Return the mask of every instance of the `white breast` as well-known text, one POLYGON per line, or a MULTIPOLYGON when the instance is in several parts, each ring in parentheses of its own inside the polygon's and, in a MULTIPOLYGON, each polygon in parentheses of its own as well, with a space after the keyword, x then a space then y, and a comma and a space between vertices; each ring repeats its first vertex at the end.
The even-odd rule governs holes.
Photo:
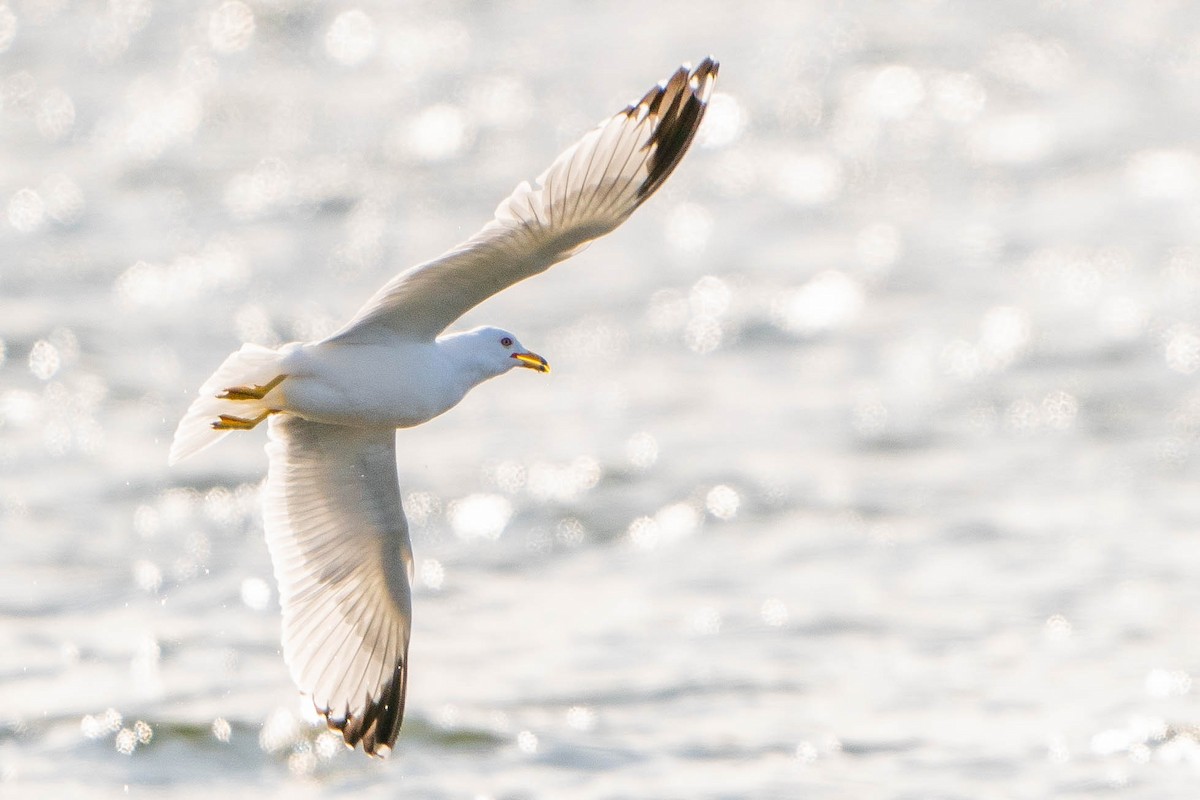
POLYGON ((360 427, 410 427, 423 423, 455 406, 471 387, 471 383, 463 380, 434 343, 399 342, 386 345, 321 343, 299 346, 286 356, 282 365, 288 377, 280 386, 281 410, 315 422, 360 427))

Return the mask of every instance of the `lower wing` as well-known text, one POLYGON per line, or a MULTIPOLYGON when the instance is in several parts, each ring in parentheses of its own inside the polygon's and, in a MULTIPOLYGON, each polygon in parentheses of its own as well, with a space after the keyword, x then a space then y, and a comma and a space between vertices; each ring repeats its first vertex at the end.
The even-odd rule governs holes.
POLYGON ((407 655, 411 622, 411 547, 397 483, 394 430, 359 429, 313 423, 290 415, 278 415, 270 420, 269 466, 264 505, 266 537, 279 585, 283 616, 283 652, 295 681, 350 747, 361 742, 367 754, 382 755, 393 746, 402 722, 408 664, 407 655))

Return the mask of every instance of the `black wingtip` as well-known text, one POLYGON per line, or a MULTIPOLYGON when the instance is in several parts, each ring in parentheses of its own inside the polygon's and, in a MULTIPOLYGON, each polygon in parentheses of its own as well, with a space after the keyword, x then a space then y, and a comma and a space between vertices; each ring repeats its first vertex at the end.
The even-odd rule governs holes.
POLYGON ((647 144, 654 147, 646 180, 637 192, 641 200, 649 197, 670 175, 690 146, 702 120, 719 71, 719 62, 710 56, 705 58, 694 68, 684 65, 667 80, 650 90, 637 106, 645 106, 647 115, 658 116, 659 121, 647 144))
POLYGON ((712 87, 719 73, 720 63, 713 56, 706 56, 690 73, 690 78, 696 82, 702 97, 706 103, 711 92, 712 87))
POLYGON ((377 699, 366 697, 362 714, 356 717, 347 711, 337 717, 329 710, 318 708, 318 712, 324 716, 330 729, 340 732, 346 745, 352 749, 361 743, 365 752, 372 757, 386 757, 393 750, 403 719, 406 692, 407 661, 397 664, 395 676, 383 688, 377 699))

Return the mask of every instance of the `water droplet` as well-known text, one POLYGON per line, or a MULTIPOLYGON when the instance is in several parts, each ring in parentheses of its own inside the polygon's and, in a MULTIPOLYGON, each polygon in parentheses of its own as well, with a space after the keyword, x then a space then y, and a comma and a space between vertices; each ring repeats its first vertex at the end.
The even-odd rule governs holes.
POLYGON ((63 90, 55 88, 50 90, 43 96, 35 116, 36 125, 42 136, 51 141, 56 141, 64 137, 70 130, 74 124, 76 114, 74 105, 71 99, 63 90))
POLYGON ((55 175, 46 179, 41 188, 41 194, 44 198, 45 212, 55 221, 61 224, 70 224, 75 222, 82 216, 86 206, 86 200, 82 191, 76 183, 64 175, 55 175))
POLYGON ((1046 636, 1052 640, 1063 640, 1072 636, 1073 632, 1073 625, 1062 615, 1056 614, 1047 619, 1045 625, 1046 636))
POLYGON ((853 408, 852 426, 858 435, 867 439, 875 439, 881 436, 887 428, 888 414, 888 409, 878 397, 870 397, 859 400, 853 408))
POLYGON ((271 599, 271 588, 265 581, 259 578, 250 577, 243 580, 240 589, 240 596, 243 603, 252 610, 260 611, 265 610, 271 599))
POLYGON ((153 538, 159 532, 160 526, 160 519, 159 512, 151 506, 147 505, 141 505, 134 511, 133 523, 134 529, 138 534, 144 538, 153 538))
POLYGON ((526 754, 535 754, 538 749, 538 737, 530 731, 526 730, 520 732, 517 737, 517 744, 519 749, 526 754))
POLYGON ((773 627, 780 627, 786 625, 789 618, 788 608, 784 602, 776 598, 770 598, 764 601, 760 609, 760 615, 766 625, 773 627))
POLYGON ((135 562, 133 568, 134 580, 140 589, 149 593, 157 593, 161 587, 163 580, 162 571, 157 565, 150 561, 142 559, 135 562))
POLYGON ((732 292, 727 283, 718 277, 709 275, 701 278, 692 286, 689 297, 689 306, 694 315, 722 316, 728 311, 731 304, 732 292))
POLYGON ((841 272, 830 270, 817 275, 806 283, 777 299, 772 306, 773 314, 782 328, 791 333, 802 336, 812 336, 846 326, 857 319, 865 303, 864 292, 857 281, 841 272))
POLYGON ((27 70, 20 70, 6 77, 0 85, 0 104, 4 109, 7 115, 8 111, 24 113, 31 113, 37 87, 37 80, 27 70))
POLYGON ((45 381, 53 377, 60 370, 61 362, 58 350, 53 344, 45 340, 39 340, 34 344, 29 357, 29 368, 35 377, 45 381))
POLYGON ((128 103, 133 112, 124 130, 123 146, 131 156, 147 161, 157 159, 171 146, 189 139, 201 122, 203 108, 200 98, 194 90, 171 84, 161 85, 151 78, 134 83, 129 92, 128 103))
POLYGON ((687 503, 674 503, 663 508, 656 512, 654 519, 663 542, 671 542, 692 535, 699 527, 702 521, 699 512, 691 505, 687 503))
POLYGON ((747 126, 749 120, 747 113, 740 102, 730 94, 715 91, 710 98, 707 111, 697 135, 697 146, 706 149, 714 149, 728 146, 737 140, 747 126))
POLYGON ((797 745, 795 752, 795 756, 797 760, 803 766, 808 766, 815 762, 819 756, 818 748, 812 742, 804 741, 797 745))
POLYGON ((566 713, 566 719, 568 726, 576 730, 587 731, 594 729, 597 719, 597 715, 593 708, 581 705, 577 705, 569 708, 566 713))
POLYGON ((443 161, 459 155, 465 148, 469 139, 467 119, 462 110, 452 105, 440 104, 426 109, 418 114, 407 127, 403 144, 404 150, 411 156, 423 161, 443 161))
POLYGON ((210 14, 208 29, 209 42, 215 52, 222 54, 228 54, 240 51, 248 47, 254 35, 256 26, 254 14, 248 5, 238 0, 232 0, 223 4, 210 14))
POLYGON ((447 517, 455 533, 462 539, 498 539, 511 517, 513 510, 511 503, 504 496, 492 494, 473 494, 450 503, 447 510, 447 517))
POLYGON ((1200 331, 1190 325, 1181 323, 1173 326, 1165 332, 1165 357, 1168 368, 1182 374, 1191 374, 1200 369, 1200 331))
POLYGON ((989 310, 984 316, 980 324, 980 336, 979 349, 984 365, 991 370, 1003 369, 1011 364, 1027 347, 1031 340, 1031 326, 1029 315, 1019 308, 1008 306, 998 306, 989 310))
POLYGON ((122 715, 114 709, 110 708, 98 715, 85 715, 81 721, 81 730, 84 736, 91 739, 97 739, 114 732, 121 728, 122 722, 122 715))
POLYGON ((410 524, 417 527, 424 527, 428 522, 441 511, 441 503, 437 496, 429 492, 421 491, 414 491, 405 495, 403 505, 406 515, 410 524))
POLYGON ((445 729, 451 729, 457 727, 460 721, 460 710, 456 705, 448 703, 443 705, 436 711, 435 718, 436 723, 441 727, 445 729))
POLYGON ((581 521, 573 517, 567 517, 558 522, 555 529, 555 537, 559 542, 568 547, 577 547, 583 543, 587 536, 587 531, 581 521))
POLYGON ((660 532, 657 522, 650 517, 644 516, 635 519, 630 525, 627 532, 633 544, 640 549, 648 550, 657 547, 660 537, 660 532))
POLYGON ((588 456, 581 456, 564 465, 557 465, 546 462, 536 462, 530 466, 528 474, 527 490, 530 495, 541 502, 568 502, 577 498, 597 485, 602 475, 602 471, 598 461, 588 456))
POLYGON ((15 230, 21 233, 30 233, 35 231, 42 225, 45 215, 45 204, 39 193, 30 188, 22 188, 13 194, 7 205, 7 217, 10 224, 15 230))
POLYGON ((137 747, 138 741, 138 737, 134 730, 127 728, 123 728, 117 734, 115 738, 115 748, 120 754, 131 755, 137 747))
POLYGON ((1150 697, 1162 698, 1186 694, 1190 692, 1192 680, 1187 672, 1180 670, 1171 670, 1156 668, 1148 672, 1145 679, 1145 690, 1150 697))
POLYGON ((327 761, 331 760, 346 751, 343 737, 339 733, 327 730, 319 735, 314 742, 313 746, 314 752, 319 759, 327 761))
POLYGON ((263 724, 259 737, 259 744, 262 749, 268 752, 276 752, 293 744, 300 736, 301 731, 299 719, 288 709, 283 707, 275 709, 263 724))
POLYGON ((713 487, 706 495, 705 506, 709 513, 718 519, 726 521, 733 519, 736 515, 740 506, 740 497, 737 491, 729 486, 722 484, 713 487))
POLYGON ((305 776, 312 775, 315 771, 317 763, 317 757, 310 747, 305 748, 292 753, 288 758, 288 769, 293 775, 300 776, 305 776))
POLYGON ((1050 736, 1047 742, 1047 758, 1051 763, 1058 764, 1066 764, 1070 759, 1070 752, 1065 739, 1061 734, 1055 734, 1050 736))
POLYGON ((441 562, 435 559, 424 559, 421 564, 420 573, 421 582, 425 587, 435 591, 440 590, 443 586, 445 574, 445 570, 441 562))
POLYGON ((326 34, 324 42, 326 52, 332 60, 347 66, 356 66, 367 60, 375 51, 378 39, 375 24, 367 14, 357 8, 339 14, 330 26, 326 34))
POLYGON ((880 70, 868 86, 865 101, 869 109, 878 117, 884 119, 902 119, 911 115, 924 98, 925 94, 923 82, 918 72, 914 69, 905 65, 889 65, 880 70))
POLYGON ((723 325, 718 318, 708 315, 697 315, 688 320, 684 332, 684 344, 693 352, 704 355, 713 351, 720 345, 724 335, 723 325))
POLYGON ((1078 412, 1078 400, 1072 395, 1062 390, 1049 393, 1042 401, 1042 418, 1049 427, 1058 430, 1067 430, 1073 426, 1078 412))
POLYGON ((630 437, 625 446, 626 457, 635 468, 642 470, 647 469, 653 465, 659 456, 659 448, 656 439, 650 434, 646 432, 639 432, 630 437))

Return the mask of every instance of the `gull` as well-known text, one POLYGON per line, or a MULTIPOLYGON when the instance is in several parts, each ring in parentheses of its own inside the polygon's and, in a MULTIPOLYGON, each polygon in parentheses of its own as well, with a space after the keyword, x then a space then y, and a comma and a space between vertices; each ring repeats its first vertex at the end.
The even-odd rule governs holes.
POLYGON ((518 367, 549 373, 547 360, 525 348, 512 333, 492 326, 445 334, 455 320, 488 297, 575 254, 593 240, 614 230, 662 185, 687 151, 703 118, 720 66, 708 57, 692 68, 686 64, 563 152, 535 182, 519 184, 480 231, 440 257, 407 270, 382 287, 343 327, 322 341, 287 344, 275 350, 247 343, 228 357, 203 385, 176 430, 168 458, 171 464, 193 455, 234 431, 249 430, 268 419, 268 471, 263 494, 264 529, 282 604, 282 651, 293 680, 349 748, 360 744, 369 756, 386 756, 393 748, 402 722, 408 673, 413 557, 398 481, 394 431, 424 423, 457 405, 474 386, 518 367))

